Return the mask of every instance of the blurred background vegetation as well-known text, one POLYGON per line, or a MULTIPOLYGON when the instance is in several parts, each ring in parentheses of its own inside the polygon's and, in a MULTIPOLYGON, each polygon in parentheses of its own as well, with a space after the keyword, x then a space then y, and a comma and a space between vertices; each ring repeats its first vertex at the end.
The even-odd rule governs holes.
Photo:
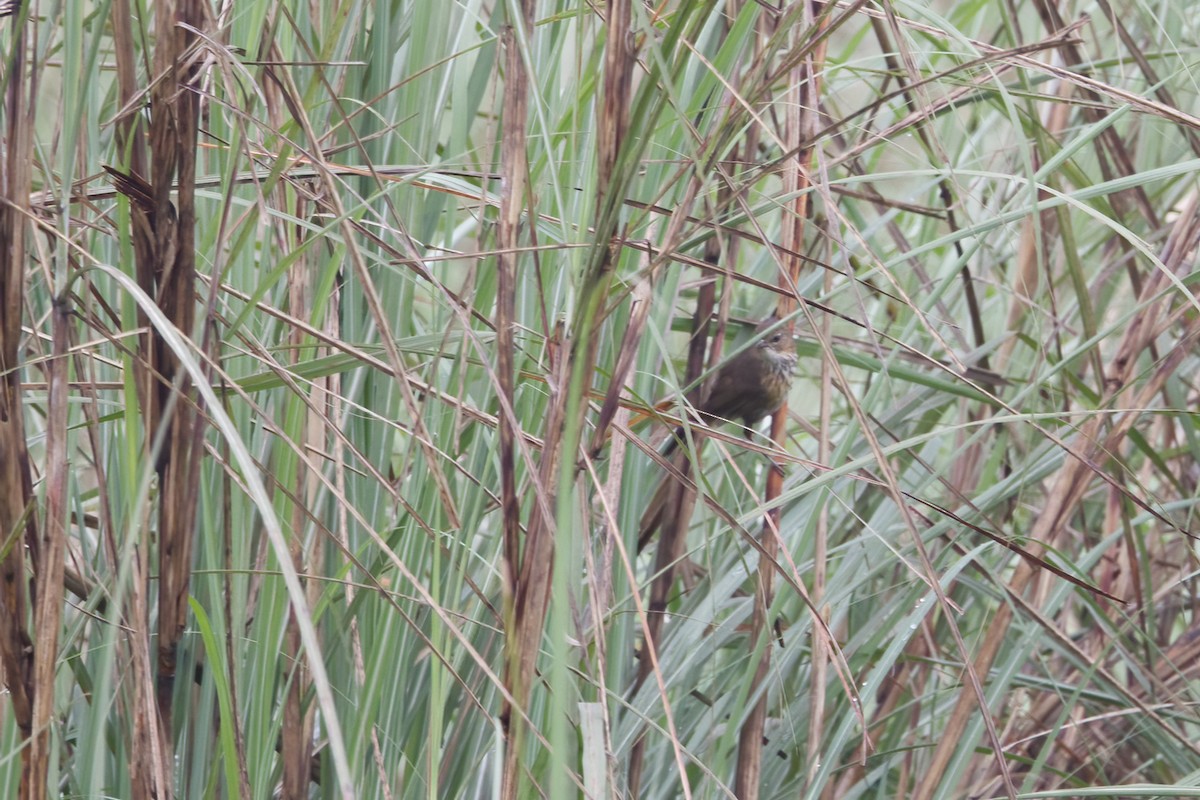
POLYGON ((3 138, 0 222, 0 668, 0 794, 39 797, 416 797, 879 798, 1182 796, 1200 792, 1196 590, 1198 185, 1197 16, 1189 3, 885 2, 458 0, 256 2, 69 0, 18 5, 0 22, 3 138), (655 455, 685 389, 749 339, 750 325, 778 309, 797 339, 798 377, 771 439, 726 428, 688 444, 687 476, 655 455), (678 554, 637 546, 639 521, 659 483, 687 484, 678 554))

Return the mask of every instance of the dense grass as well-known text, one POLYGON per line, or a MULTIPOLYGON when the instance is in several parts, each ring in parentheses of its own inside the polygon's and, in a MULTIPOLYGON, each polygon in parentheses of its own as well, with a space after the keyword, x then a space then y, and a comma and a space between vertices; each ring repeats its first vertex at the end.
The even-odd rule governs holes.
POLYGON ((0 426, 4 575, 2 795, 37 785, 67 797, 456 797, 621 797, 637 763, 641 798, 1182 796, 1199 790, 1194 546, 1198 465, 1195 260, 1200 153, 1194 16, 1186 4, 1066 7, 1016 3, 786 5, 686 0, 621 9, 557 2, 243 3, 181 12, 204 36, 187 38, 181 91, 155 65, 165 7, 69 1, 3 21, 4 88, 30 104, 6 106, 2 360, 10 418, 0 426), (697 307, 713 307, 727 355, 748 341, 749 324, 780 308, 796 333, 800 368, 776 442, 727 428, 690 448, 686 480, 699 490, 679 561, 636 550, 640 517, 670 468, 652 454, 666 427, 636 413, 678 394, 707 368, 684 362, 697 307), (167 179, 183 225, 193 196, 195 274, 147 276, 146 214, 157 232, 168 215, 103 172, 136 170, 138 149, 150 186, 167 179), (148 123, 195 102, 196 178, 164 169, 148 123), (666 614, 648 617, 656 574, 666 614), (23 692, 48 705, 23 711, 23 692))

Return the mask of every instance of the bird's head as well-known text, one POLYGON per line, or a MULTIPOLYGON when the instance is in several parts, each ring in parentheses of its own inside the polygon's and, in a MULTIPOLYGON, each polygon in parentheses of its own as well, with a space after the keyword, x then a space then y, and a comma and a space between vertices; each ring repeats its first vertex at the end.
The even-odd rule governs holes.
POLYGON ((785 362, 789 369, 795 365, 797 358, 792 335, 785 327, 778 325, 778 318, 773 314, 760 322, 756 329, 756 334, 762 334, 756 345, 764 357, 768 358, 775 362, 785 362))

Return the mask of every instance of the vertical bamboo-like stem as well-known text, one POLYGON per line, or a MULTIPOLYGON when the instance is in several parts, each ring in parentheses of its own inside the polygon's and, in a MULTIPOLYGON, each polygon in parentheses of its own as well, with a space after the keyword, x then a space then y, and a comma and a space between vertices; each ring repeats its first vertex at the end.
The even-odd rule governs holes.
MULTIPOLYGON (((658 539, 644 635, 645 651, 638 663, 638 672, 632 690, 637 692, 656 668, 656 659, 651 657, 651 650, 660 646, 668 598, 676 577, 676 568, 682 557, 689 525, 698 496, 687 480, 693 468, 691 455, 680 448, 671 460, 679 475, 665 474, 649 506, 656 509, 655 520, 639 533, 639 538, 652 533, 658 528, 658 539)), ((693 315, 692 336, 689 344, 684 383, 693 384, 704 371, 706 351, 709 366, 715 366, 721 359, 725 316, 729 294, 727 283, 718 330, 710 339, 708 335, 710 320, 716 307, 715 284, 709 283, 701 287, 693 315)), ((631 796, 638 796, 646 746, 645 737, 638 737, 630 751, 627 785, 631 796)), ((706 246, 706 260, 713 264, 723 261, 731 269, 735 262, 736 240, 725 240, 726 252, 722 254, 722 239, 714 236, 706 246)), ((702 176, 696 175, 678 209, 686 211, 690 206, 702 176)), ((691 405, 703 405, 711 380, 695 390, 688 399, 691 405)), ((672 232, 683 215, 676 213, 666 238, 668 242, 673 240, 672 232)), ((718 200, 727 200, 731 194, 728 185, 722 185, 718 200)), ((697 455, 703 440, 702 434, 696 434, 697 455)))
POLYGON ((50 758, 51 720, 54 709, 54 690, 64 591, 63 583, 67 532, 67 496, 69 465, 68 457, 69 349, 70 315, 66 301, 60 297, 54 301, 52 358, 49 367, 49 403, 46 475, 47 479, 46 512, 34 586, 35 590, 34 641, 32 685, 34 696, 33 714, 32 771, 29 782, 31 799, 45 797, 49 791, 47 783, 50 758))
MULTIPOLYGON (((305 710, 304 702, 311 690, 311 676, 301 652, 300 632, 294 608, 289 614, 284 644, 293 668, 287 695, 284 701, 284 725, 281 733, 282 795, 286 800, 298 800, 309 796, 315 707, 311 702, 305 710)), ((294 496, 304 501, 292 503, 291 535, 289 545, 293 564, 300 575, 310 574, 317 563, 315 552, 306 552, 302 533, 306 527, 306 516, 315 507, 321 488, 319 479, 303 456, 295 459, 294 496)), ((314 382, 310 400, 304 412, 304 426, 297 433, 300 452, 327 452, 322 413, 327 396, 322 386, 334 376, 327 376, 314 382)), ((309 278, 312 272, 308 258, 301 257, 292 265, 289 283, 289 308, 298 315, 311 316, 313 309, 313 291, 309 278)), ((292 328, 290 338, 297 354, 307 354, 303 348, 308 342, 308 333, 292 328)), ((303 579, 311 609, 316 604, 319 581, 303 579)), ((303 240, 303 231, 297 231, 297 238, 303 240)), ((319 542, 313 541, 312 548, 317 550, 319 542)))
MULTIPOLYGON (((820 762, 820 750, 824 725, 826 685, 831 654, 829 641, 823 636, 812 636, 810 696, 810 713, 806 752, 809 769, 808 777, 810 781, 814 778, 820 762)), ((827 576, 827 553, 829 522, 828 503, 820 503, 814 531, 813 566, 811 595, 813 607, 827 625, 829 621, 829 608, 824 606, 827 576)), ((823 359, 819 390, 817 460, 821 464, 829 464, 832 454, 831 429, 833 390, 833 372, 823 359)), ((821 315, 822 341, 832 341, 833 316, 821 315)), ((833 272, 825 271, 824 286, 827 295, 833 288, 833 272)))
MULTIPOLYGON (((199 94, 195 89, 201 63, 190 50, 196 36, 189 29, 206 30, 205 5, 197 0, 165 1, 156 5, 157 42, 154 61, 156 74, 163 78, 152 89, 151 156, 155 248, 156 298, 165 315, 185 336, 192 335, 195 317, 195 195, 196 154, 199 119, 199 94)), ((165 752, 170 759, 172 701, 174 694, 177 646, 186 626, 191 570, 203 422, 196 409, 189 383, 163 340, 154 336, 152 360, 166 382, 158 386, 163 417, 152 423, 168 426, 158 464, 160 474, 158 635, 156 689, 165 752)), ((156 428, 148 429, 148 439, 160 435, 156 428)))
MULTIPOLYGON (((530 558, 544 559, 540 565, 548 571, 552 556, 549 526, 532 526, 522 553, 522 534, 515 473, 516 417, 502 413, 499 423, 499 459, 504 546, 505 682, 512 704, 506 701, 501 713, 506 743, 501 797, 516 798, 520 793, 524 743, 524 712, 527 707, 544 618, 544 594, 550 573, 542 573, 528 581, 530 558)), ((526 133, 528 93, 528 75, 521 45, 533 31, 533 0, 521 0, 518 19, 511 19, 502 34, 505 55, 504 104, 501 162, 502 187, 498 239, 496 328, 498 388, 506 405, 512 408, 515 394, 515 292, 521 224, 527 192, 526 133)), ((549 451, 542 458, 552 460, 549 451)))
MULTIPOLYGON (((825 49, 824 41, 793 68, 788 81, 784 143, 797 154, 785 163, 783 174, 783 193, 793 201, 782 225, 782 246, 786 254, 779 280, 781 289, 776 314, 784 318, 795 310, 793 292, 804 262, 796 255, 803 251, 809 194, 804 191, 810 184, 810 165, 813 154, 812 133, 816 129, 820 90, 819 71, 825 49)), ((769 610, 773 599, 774 564, 777 558, 779 538, 776 532, 778 511, 772 510, 763 524, 762 548, 756 573, 755 604, 751 623, 753 640, 764 643, 751 690, 759 691, 768 677, 771 657, 769 610)), ((769 699, 766 690, 762 690, 740 728, 734 792, 740 800, 755 800, 759 795, 762 759, 763 737, 769 699)), ((795 27, 800 40, 792 45, 799 49, 803 40, 818 34, 815 4, 805 0, 801 25, 795 27)), ((769 503, 782 492, 783 474, 779 467, 768 471, 763 502, 769 503)), ((787 419, 787 402, 773 415, 771 433, 773 442, 782 443, 787 419)), ((814 607, 818 607, 820 595, 813 595, 814 607)), ((793 333, 789 324, 788 335, 793 333)))
MULTIPOLYGON (((195 317, 195 197, 196 152, 199 118, 199 94, 194 90, 202 63, 191 49, 196 36, 190 30, 206 30, 205 5, 197 0, 164 1, 155 5, 155 28, 158 34, 153 61, 149 159, 145 158, 135 113, 118 121, 117 134, 133 171, 116 175, 117 188, 131 199, 132 239, 139 287, 156 301, 168 321, 186 336, 192 334, 195 317), (148 162, 150 175, 144 177, 137 168, 148 162)), ((171 767, 171 708, 175 685, 176 651, 187 622, 199 465, 204 427, 189 380, 178 368, 178 361, 160 334, 151 329, 141 340, 137 384, 145 422, 145 444, 152 451, 160 483, 158 515, 158 612, 156 674, 135 669, 141 680, 153 681, 156 712, 138 705, 148 694, 136 688, 133 694, 139 723, 135 728, 134 758, 144 759, 157 752, 154 765, 144 764, 134 773, 135 793, 143 795, 170 793, 170 785, 161 778, 171 767), (157 738, 153 747, 146 747, 145 735, 157 738), (148 782, 150 775, 158 775, 153 789, 148 782)), ((136 109, 136 59, 129 6, 120 1, 113 6, 114 45, 117 56, 119 93, 136 109)), ((148 617, 134 610, 135 630, 148 617)), ((149 642, 133 642, 135 650, 149 642)))
MULTIPOLYGON (((29 459, 25 441, 21 388, 22 380, 20 347, 24 300, 25 235, 31 185, 33 114, 30 101, 34 77, 26 75, 25 16, 14 17, 5 101, 7 149, 0 164, 0 266, 0 533, 5 539, 0 557, 0 665, 18 731, 24 740, 33 735, 33 695, 27 610, 29 601, 25 554, 27 544, 36 558, 37 534, 29 459)), ((44 772, 34 760, 44 760, 41 746, 22 750, 22 797, 44 798, 44 772)))
POLYGON ((147 518, 139 519, 139 540, 134 548, 130 590, 126 618, 130 656, 130 711, 133 716, 130 749, 130 766, 133 800, 152 800, 172 796, 172 785, 168 776, 173 774, 165 728, 160 724, 155 694, 154 667, 150 649, 151 645, 149 604, 150 568, 149 540, 147 518))

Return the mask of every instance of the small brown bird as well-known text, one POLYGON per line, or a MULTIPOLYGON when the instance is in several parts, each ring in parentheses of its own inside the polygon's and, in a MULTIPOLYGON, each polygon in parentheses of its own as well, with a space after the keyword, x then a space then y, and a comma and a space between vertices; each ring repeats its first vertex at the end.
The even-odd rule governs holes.
MULTIPOLYGON (((751 427, 780 408, 785 400, 791 385, 797 357, 791 336, 781 327, 767 334, 719 368, 707 401, 695 409, 706 424, 742 420, 747 438, 751 435, 751 427)), ((678 491, 681 487, 677 480, 664 475, 643 514, 639 527, 638 550, 642 550, 656 531, 665 527, 679 501, 678 491)), ((669 459, 685 437, 684 428, 680 425, 669 439, 661 455, 669 459)), ((756 335, 760 335, 777 324, 778 320, 773 314, 756 326, 756 335)), ((677 458, 676 467, 685 477, 690 471, 691 459, 677 458)))
MULTIPOLYGON (((754 425, 780 408, 785 400, 790 389, 797 358, 792 338, 784 328, 777 328, 719 368, 707 400, 695 409, 705 423, 711 425, 726 421, 741 420, 748 438, 754 425)), ((679 426, 661 454, 668 457, 685 437, 684 427, 679 426)), ((773 315, 759 323, 754 333, 760 334, 774 326, 779 320, 773 315)))

